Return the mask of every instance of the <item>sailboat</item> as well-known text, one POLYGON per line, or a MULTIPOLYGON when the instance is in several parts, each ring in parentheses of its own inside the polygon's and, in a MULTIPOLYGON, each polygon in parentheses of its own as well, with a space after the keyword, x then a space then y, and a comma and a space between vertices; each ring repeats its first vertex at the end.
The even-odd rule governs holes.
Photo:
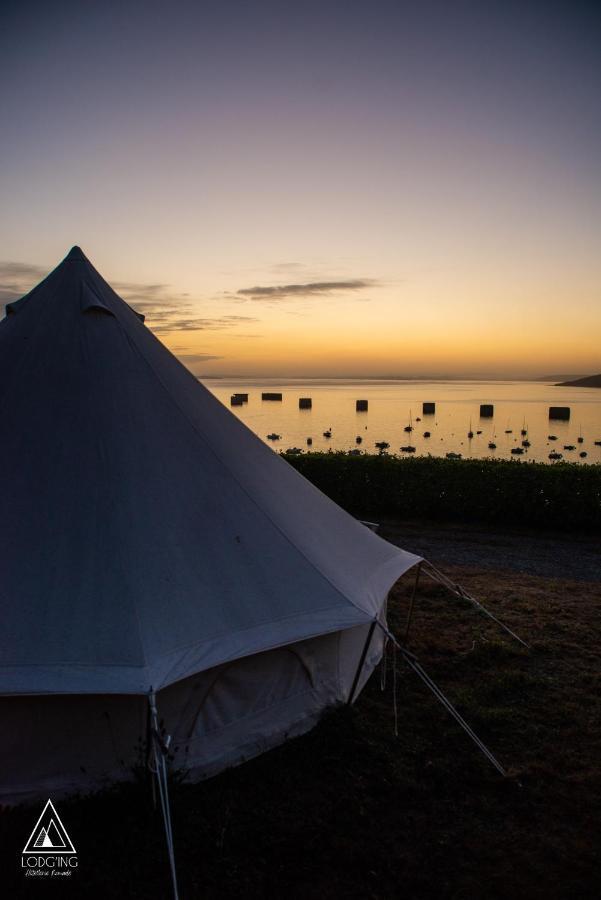
POLYGON ((409 433, 413 431, 412 418, 412 414, 410 409, 409 416, 409 425, 408 425, 404 427, 404 431, 409 433))
POLYGON ((470 440, 474 437, 474 434, 472 428, 472 426, 471 417, 470 420, 468 435, 467 435, 470 440))

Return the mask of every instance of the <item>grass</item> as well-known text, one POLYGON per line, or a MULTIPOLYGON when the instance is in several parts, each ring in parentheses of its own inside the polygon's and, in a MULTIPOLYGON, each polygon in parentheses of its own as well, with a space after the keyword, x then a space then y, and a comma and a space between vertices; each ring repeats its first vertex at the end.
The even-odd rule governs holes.
MULTIPOLYGON (((394 734, 391 654, 387 658, 387 685, 383 692, 376 672, 354 707, 331 711, 312 732, 203 784, 173 784, 173 817, 182 898, 239 898, 325 898, 435 898, 439 900, 598 897, 601 871, 598 843, 601 821, 601 682, 599 655, 601 585, 487 572, 464 568, 447 571, 533 645, 527 652, 486 619, 435 585, 424 582, 419 591, 408 645, 510 772, 501 779, 416 677, 397 660, 398 738, 394 734)), ((153 809, 147 784, 133 784, 91 797, 60 802, 59 811, 79 850, 80 868, 71 884, 26 884, 19 867, 19 854, 32 826, 32 809, 6 809, 0 815, 4 897, 38 896, 162 899, 170 895, 161 819, 153 809)), ((391 594, 390 620, 395 633, 402 635, 412 578, 400 581, 391 594)))

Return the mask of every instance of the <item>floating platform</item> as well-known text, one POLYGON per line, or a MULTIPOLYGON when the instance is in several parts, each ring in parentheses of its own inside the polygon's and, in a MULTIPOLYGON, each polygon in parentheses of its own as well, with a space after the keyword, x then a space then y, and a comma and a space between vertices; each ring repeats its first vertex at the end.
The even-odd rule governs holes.
POLYGON ((570 420, 570 407, 560 407, 550 406, 549 409, 549 419, 568 421, 570 420))
POLYGON ((368 401, 366 400, 361 399, 356 401, 356 410, 357 412, 362 411, 368 411, 368 401))
POLYGON ((436 406, 435 402, 423 402, 422 407, 422 415, 434 415, 436 411, 436 406))
POLYGON ((311 409, 312 407, 312 398, 299 398, 299 409, 311 409))
POLYGON ((232 395, 230 399, 231 406, 241 406, 245 403, 241 396, 240 398, 238 395, 232 395))
POLYGON ((282 401, 282 393, 272 392, 263 392, 260 398, 264 401, 282 401))
POLYGON ((480 404, 480 418, 492 418, 494 415, 494 404, 480 404))
POLYGON ((237 398, 239 398, 244 402, 248 402, 249 393, 243 393, 235 392, 233 396, 237 398))

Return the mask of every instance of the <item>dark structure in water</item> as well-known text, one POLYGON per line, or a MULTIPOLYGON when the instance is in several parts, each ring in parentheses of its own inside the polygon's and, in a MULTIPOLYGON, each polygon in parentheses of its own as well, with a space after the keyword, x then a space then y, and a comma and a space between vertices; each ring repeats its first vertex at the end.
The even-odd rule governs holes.
POLYGON ((549 419, 552 419, 565 421, 569 421, 570 417, 570 407, 560 407, 550 406, 549 409, 549 419))
POLYGON ((480 404, 480 418, 492 418, 494 414, 494 404, 480 404))

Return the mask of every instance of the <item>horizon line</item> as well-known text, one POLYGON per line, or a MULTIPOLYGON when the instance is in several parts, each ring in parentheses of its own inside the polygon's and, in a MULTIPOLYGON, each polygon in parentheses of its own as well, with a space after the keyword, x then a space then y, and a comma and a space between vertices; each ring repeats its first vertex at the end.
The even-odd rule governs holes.
POLYGON ((252 379, 259 380, 280 380, 284 379, 310 381, 315 380, 346 381, 350 380, 373 381, 514 381, 549 382, 587 377, 579 373, 572 373, 553 375, 469 375, 463 374, 451 375, 447 374, 405 375, 373 375, 353 374, 333 375, 324 373, 320 374, 300 374, 280 373, 273 375, 245 373, 206 373, 194 374, 196 378, 206 380, 252 379))

